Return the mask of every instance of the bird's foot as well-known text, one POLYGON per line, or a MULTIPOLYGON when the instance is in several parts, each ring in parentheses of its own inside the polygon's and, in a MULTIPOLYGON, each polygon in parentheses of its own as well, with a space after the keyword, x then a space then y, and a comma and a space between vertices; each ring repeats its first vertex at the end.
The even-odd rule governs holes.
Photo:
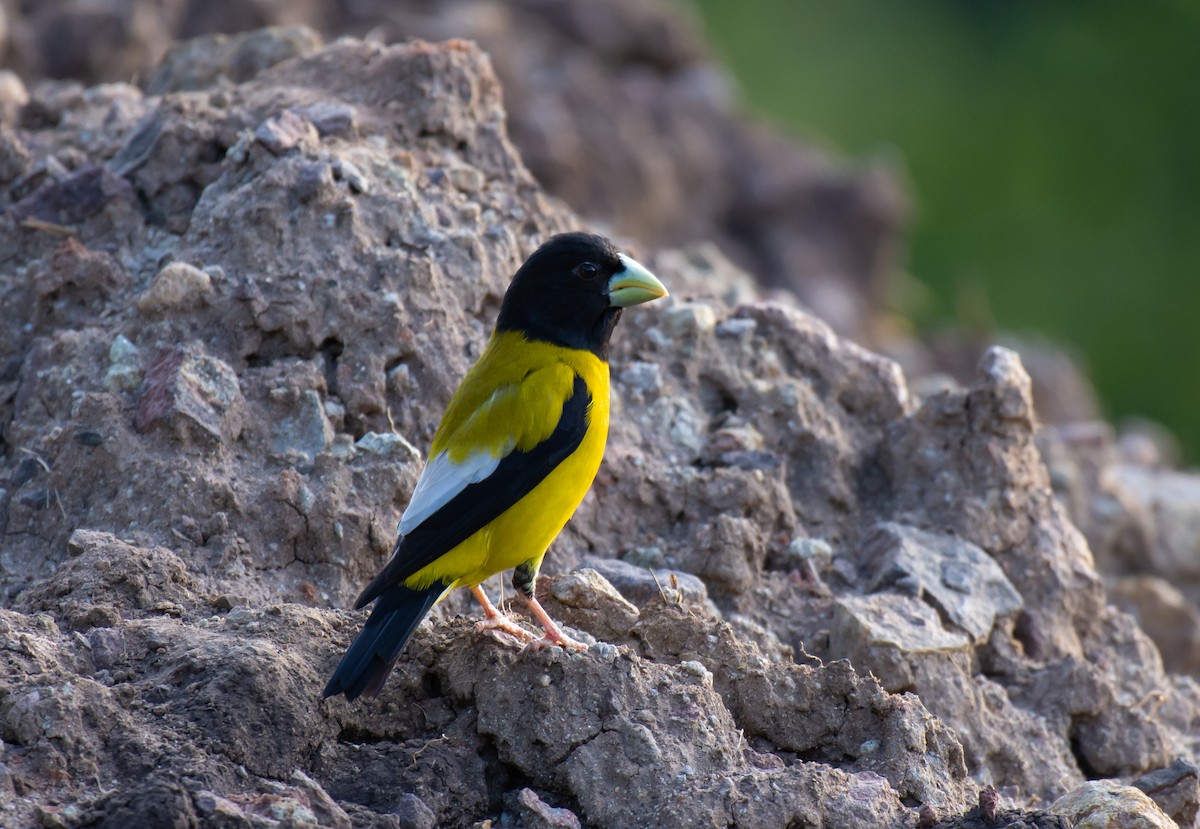
POLYGON ((589 646, 566 635, 550 617, 532 594, 528 595, 518 594, 543 627, 545 632, 543 637, 532 642, 527 646, 528 650, 535 652, 550 646, 556 646, 572 650, 587 650, 589 646))
POLYGON ((478 636, 490 632, 500 641, 508 645, 519 646, 531 643, 537 636, 524 628, 502 613, 495 613, 476 623, 474 630, 478 636))
POLYGON ((485 617, 475 625, 474 630, 477 635, 491 632, 497 640, 505 644, 518 647, 528 643, 535 639, 536 635, 524 629, 504 613, 494 606, 480 587, 476 585, 470 589, 484 609, 485 617))
POLYGON ((525 649, 531 652, 537 652, 545 648, 557 646, 565 649, 583 651, 587 651, 590 646, 570 637, 560 631, 555 635, 547 634, 529 643, 525 649))

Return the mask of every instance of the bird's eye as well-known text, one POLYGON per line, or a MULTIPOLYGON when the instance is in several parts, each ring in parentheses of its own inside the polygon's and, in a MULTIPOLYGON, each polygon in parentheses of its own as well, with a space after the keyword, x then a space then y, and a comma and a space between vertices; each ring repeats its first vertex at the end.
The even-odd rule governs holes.
POLYGON ((576 267, 574 271, 576 275, 583 279, 588 280, 592 279, 598 275, 599 269, 597 265, 591 262, 584 262, 576 267))

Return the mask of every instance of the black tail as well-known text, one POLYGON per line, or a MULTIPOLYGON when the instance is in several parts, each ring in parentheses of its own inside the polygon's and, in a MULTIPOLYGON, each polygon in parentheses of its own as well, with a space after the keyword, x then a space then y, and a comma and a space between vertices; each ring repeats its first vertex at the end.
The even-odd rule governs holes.
POLYGON ((445 584, 436 582, 425 590, 415 590, 399 585, 391 586, 379 596, 368 620, 345 654, 324 690, 325 698, 341 693, 351 702, 361 695, 370 698, 378 694, 390 673, 402 649, 421 621, 446 590, 445 584))

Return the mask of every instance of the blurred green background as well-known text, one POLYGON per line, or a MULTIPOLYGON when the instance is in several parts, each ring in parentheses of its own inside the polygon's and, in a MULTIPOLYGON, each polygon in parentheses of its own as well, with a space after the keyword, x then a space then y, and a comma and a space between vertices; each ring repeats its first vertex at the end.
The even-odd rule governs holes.
POLYGON ((696 0, 710 38, 733 69, 746 103, 789 129, 854 160, 890 153, 901 158, 918 210, 906 269, 928 288, 917 303, 899 296, 900 309, 927 330, 951 323, 978 326, 980 316, 1016 333, 1038 332, 1072 346, 1083 358, 1111 419, 1140 414, 1164 423, 1181 439, 1188 464, 1200 460, 1200 58, 1200 2, 1180 0, 1057 2, 1025 0, 696 0))

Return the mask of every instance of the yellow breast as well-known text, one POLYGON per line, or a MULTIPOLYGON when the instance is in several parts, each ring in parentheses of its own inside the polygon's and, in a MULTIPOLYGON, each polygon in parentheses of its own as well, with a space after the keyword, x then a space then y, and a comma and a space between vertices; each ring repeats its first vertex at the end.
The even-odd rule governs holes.
MULTIPOLYGON (((455 418, 466 418, 482 404, 486 391, 508 383, 517 383, 534 373, 552 375, 545 367, 558 363, 570 369, 570 376, 582 377, 593 399, 587 413, 587 428, 580 446, 523 498, 462 543, 406 580, 407 585, 416 587, 440 580, 453 586, 471 586, 529 560, 540 559, 577 508, 593 482, 604 454, 609 424, 609 366, 590 352, 563 348, 539 342, 511 342, 519 333, 496 333, 482 357, 462 383, 465 390, 474 381, 487 377, 489 384, 475 383, 481 391, 455 396, 435 439, 431 453, 443 450, 455 418)), ((555 421, 540 407, 553 410, 552 418, 557 418, 562 409, 562 394, 556 407, 536 403, 513 416, 524 420, 517 430, 551 433, 555 421)), ((533 401, 545 400, 545 390, 534 389, 528 398, 533 401)))

